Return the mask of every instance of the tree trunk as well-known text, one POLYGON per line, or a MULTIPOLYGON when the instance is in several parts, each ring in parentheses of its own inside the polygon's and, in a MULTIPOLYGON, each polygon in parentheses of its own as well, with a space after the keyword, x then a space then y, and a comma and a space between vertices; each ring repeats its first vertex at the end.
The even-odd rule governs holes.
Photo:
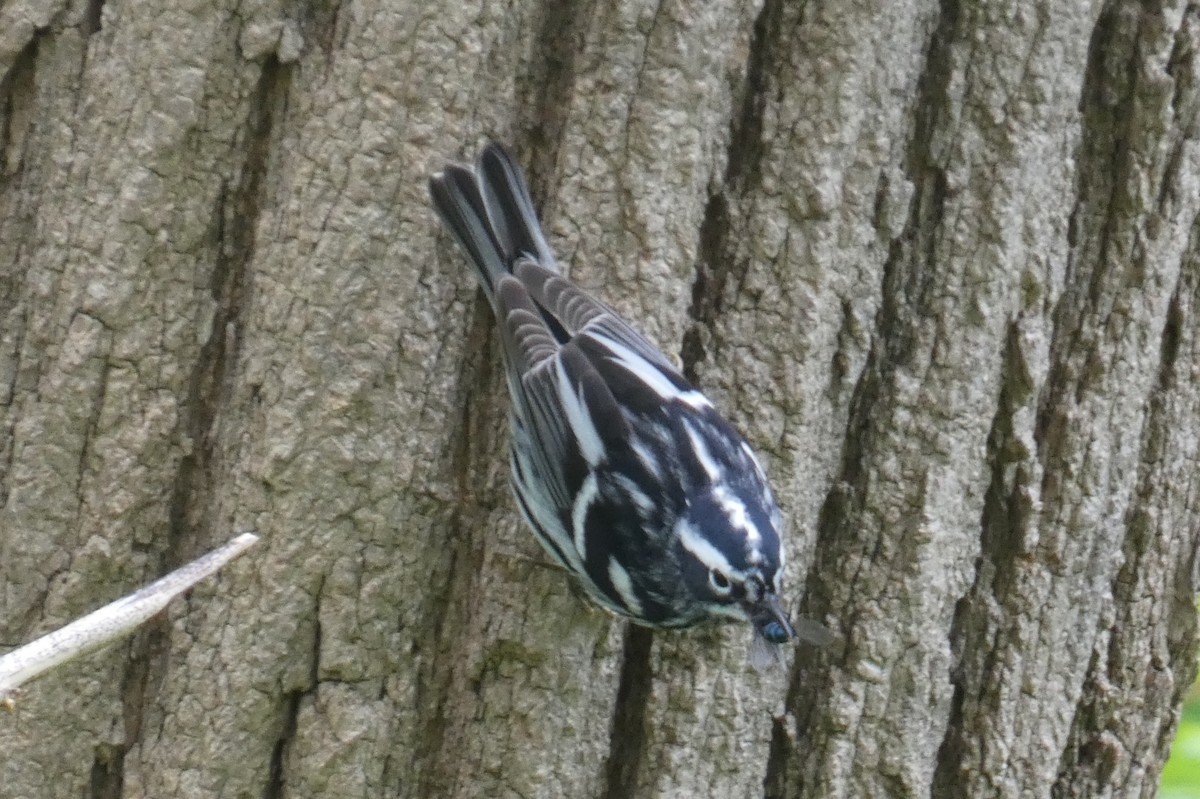
POLYGON ((16 797, 1132 797, 1152 795, 1196 661, 1197 540, 1200 532, 1200 9, 1195 4, 668 0, 664 2, 385 3, 9 0, 0 5, 0 644, 15 645, 124 593, 247 528, 263 543, 125 643, 41 678, 0 721, 0 795, 16 797), (425 179, 448 158, 470 158, 486 134, 514 143, 564 266, 678 358, 762 453, 789 522, 787 593, 796 611, 833 629, 833 645, 790 650, 785 668, 759 675, 746 666, 747 626, 648 634, 586 605, 520 524, 507 490, 505 402, 493 324, 463 259, 436 227, 425 179))

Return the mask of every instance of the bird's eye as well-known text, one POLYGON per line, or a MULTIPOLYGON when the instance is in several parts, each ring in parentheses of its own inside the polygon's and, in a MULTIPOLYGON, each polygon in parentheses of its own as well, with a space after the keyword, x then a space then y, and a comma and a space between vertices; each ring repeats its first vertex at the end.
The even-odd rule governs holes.
POLYGON ((728 593, 732 587, 728 577, 716 569, 711 569, 708 576, 711 587, 717 592, 723 594, 728 593))

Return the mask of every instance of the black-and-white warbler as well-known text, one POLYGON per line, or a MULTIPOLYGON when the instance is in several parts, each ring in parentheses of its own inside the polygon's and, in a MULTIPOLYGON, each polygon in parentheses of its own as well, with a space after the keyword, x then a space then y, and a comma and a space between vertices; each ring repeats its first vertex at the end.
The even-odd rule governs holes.
POLYGON ((710 619, 749 620, 761 640, 779 645, 797 635, 779 601, 784 557, 779 536, 781 518, 764 473, 748 444, 664 355, 609 308, 562 276, 542 232, 523 175, 509 154, 494 142, 484 148, 474 167, 451 163, 430 179, 431 198, 442 219, 473 264, 499 325, 510 397, 512 486, 521 514, 551 557, 577 578, 590 597, 605 608, 648 627, 685 628, 710 619))

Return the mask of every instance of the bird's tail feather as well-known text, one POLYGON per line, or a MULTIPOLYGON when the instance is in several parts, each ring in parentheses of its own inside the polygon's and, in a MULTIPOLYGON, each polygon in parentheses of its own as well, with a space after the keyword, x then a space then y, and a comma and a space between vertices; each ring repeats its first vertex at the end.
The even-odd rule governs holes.
POLYGON ((475 166, 451 164, 430 179, 430 192, 435 208, 454 237, 475 266, 482 286, 490 301, 495 302, 495 285, 503 274, 510 273, 517 259, 529 257, 548 269, 556 269, 554 260, 540 227, 522 172, 508 153, 497 143, 489 143, 483 150, 475 166))

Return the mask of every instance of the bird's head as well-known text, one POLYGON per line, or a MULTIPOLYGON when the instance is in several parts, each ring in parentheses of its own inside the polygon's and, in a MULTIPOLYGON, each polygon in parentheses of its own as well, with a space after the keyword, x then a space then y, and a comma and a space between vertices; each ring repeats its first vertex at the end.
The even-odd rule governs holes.
POLYGON ((749 621, 760 636, 770 643, 783 644, 795 637, 795 631, 780 601, 783 555, 773 515, 763 502, 750 501, 721 486, 706 486, 691 493, 685 511, 676 522, 674 535, 684 579, 695 601, 704 606, 709 615, 749 621))

